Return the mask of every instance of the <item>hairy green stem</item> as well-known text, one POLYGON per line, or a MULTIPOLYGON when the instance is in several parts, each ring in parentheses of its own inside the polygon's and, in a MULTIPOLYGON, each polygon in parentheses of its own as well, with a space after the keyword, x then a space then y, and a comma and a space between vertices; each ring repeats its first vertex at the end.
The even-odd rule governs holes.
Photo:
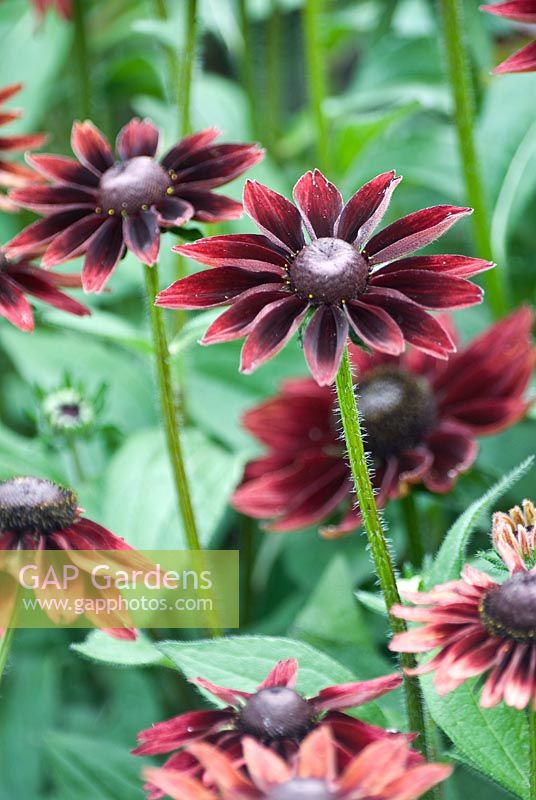
POLYGON ((84 483, 86 479, 85 472, 83 467, 77 442, 74 437, 70 437, 69 442, 69 449, 75 477, 78 483, 84 483))
POLYGON ((416 567, 422 566, 425 550, 422 538, 422 533, 417 506, 414 494, 410 492, 401 501, 401 506, 405 524, 408 547, 408 553, 412 563, 416 567))
POLYGON ((529 743, 530 750, 529 769, 529 785, 530 789, 529 794, 530 800, 536 800, 536 713, 533 709, 531 704, 528 709, 529 743))
MULTIPOLYGON (((390 614, 391 607, 400 602, 393 563, 376 503, 368 469, 355 394, 350 362, 346 347, 336 379, 337 395, 350 467, 362 517, 375 569, 387 608, 390 627, 393 633, 400 633, 407 629, 406 623, 390 614)), ((427 746, 424 710, 422 695, 418 681, 405 675, 404 684, 409 729, 419 734, 419 746, 423 753, 427 754, 427 746)), ((403 667, 412 667, 416 665, 413 654, 400 654, 400 662, 403 667)))
POLYGON ((303 12, 303 22, 305 53, 306 59, 310 109, 311 115, 316 131, 317 164, 322 171, 329 172, 329 153, 328 128, 323 106, 326 94, 325 59, 320 35, 321 25, 321 16, 323 8, 323 0, 305 0, 303 12))
POLYGON ((159 290, 159 282, 157 265, 145 268, 147 294, 155 357, 162 415, 166 439, 178 502, 179 513, 182 520, 188 546, 190 550, 201 550, 182 452, 177 409, 172 384, 168 344, 162 310, 153 304, 159 290))
POLYGON ((258 100, 255 83, 253 44, 247 8, 247 0, 238 0, 238 9, 243 48, 242 53, 242 77, 247 97, 252 131, 254 137, 259 136, 258 104, 258 100))
MULTIPOLYGON (((487 260, 493 261, 490 224, 485 192, 475 139, 475 106, 471 79, 469 55, 466 43, 466 27, 464 23, 462 2, 458 0, 439 0, 441 15, 441 24, 448 74, 454 106, 454 119, 456 127, 468 203, 474 208, 472 223, 479 256, 487 260)), ((485 284, 491 309, 496 317, 500 316, 508 309, 508 293, 504 274, 505 264, 485 273, 485 284)))
POLYGON ((86 0, 74 0, 73 5, 74 49, 78 85, 79 113, 82 119, 90 119, 92 110, 91 89, 91 79, 89 63, 88 44, 88 39, 86 25, 86 16, 87 4, 86 0))

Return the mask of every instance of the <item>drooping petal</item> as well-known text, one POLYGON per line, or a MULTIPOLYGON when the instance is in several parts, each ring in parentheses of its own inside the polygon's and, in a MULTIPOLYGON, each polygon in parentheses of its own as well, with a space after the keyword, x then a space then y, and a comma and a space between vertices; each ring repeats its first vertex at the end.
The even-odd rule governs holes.
POLYGON ((478 447, 474 437, 460 426, 448 423, 444 423, 427 437, 427 445, 435 459, 428 473, 423 480, 426 487, 431 491, 441 493, 449 491, 459 474, 467 470, 473 463, 476 458, 478 447))
POLYGON ((393 355, 399 355, 404 349, 404 337, 400 328, 396 321, 385 309, 357 301, 350 301, 345 304, 344 308, 350 324, 356 333, 367 345, 376 350, 393 355))
POLYGON ((215 269, 205 270, 177 281, 158 295, 156 304, 161 307, 181 309, 191 309, 206 308, 228 304, 236 297, 253 287, 277 283, 277 276, 270 272, 258 272, 245 270, 238 267, 222 267, 215 269))
POLYGON ((124 252, 124 244, 121 220, 112 218, 105 221, 92 239, 86 253, 82 274, 83 289, 87 292, 101 292, 124 252))
POLYGON ((305 227, 313 239, 317 238, 333 236, 335 224, 343 207, 343 201, 339 191, 332 183, 327 180, 319 170, 315 169, 304 174, 295 185, 293 192, 293 197, 301 213, 305 227))
POLYGON ((195 212, 192 204, 185 200, 177 197, 166 197, 165 199, 157 203, 155 207, 158 213, 159 221, 160 225, 167 226, 180 226, 192 218, 195 212))
POLYGON ((371 278, 370 285, 396 289, 423 307, 431 309, 458 309, 481 303, 483 298, 483 290, 478 286, 465 279, 438 273, 407 269, 399 272, 381 275, 375 275, 371 278))
POLYGON ((257 318, 254 328, 248 337, 242 349, 240 370, 247 374, 251 373, 267 360, 273 357, 281 350, 297 329, 307 313, 308 303, 291 294, 287 299, 276 301, 265 308, 257 318))
POLYGON ((248 333, 256 318, 265 306, 286 297, 289 293, 277 284, 265 284, 243 292, 228 310, 219 316, 209 327, 200 341, 201 344, 206 345, 237 339, 242 337, 248 333))
POLYGON ((257 163, 263 158, 264 152, 255 145, 247 144, 226 144, 228 143, 200 149, 188 159, 188 163, 182 165, 174 171, 173 180, 181 189, 185 187, 189 189, 212 189, 229 182, 257 163))
POLYGON ((191 204, 194 209, 194 214, 193 219, 205 222, 216 222, 236 219, 243 215, 243 209, 242 204, 229 197, 209 191, 188 189, 185 184, 177 191, 177 195, 191 204))
POLYGON ((210 266, 234 266, 248 269, 271 270, 281 275, 287 264, 287 260, 280 250, 273 245, 266 237, 258 234, 230 234, 200 239, 190 244, 174 246, 173 250, 197 262, 210 266))
POLYGON ((132 752, 136 755, 153 755, 170 752, 207 734, 228 722, 231 718, 231 712, 224 710, 203 710, 184 713, 154 725, 138 734, 138 745, 132 752))
POLYGON ((99 178, 93 173, 74 159, 46 154, 28 154, 26 157, 27 162, 32 166, 41 174, 48 179, 62 183, 78 186, 87 187, 95 189, 99 184, 99 178))
POLYGON ((321 690, 315 698, 311 700, 317 712, 347 709, 367 703, 395 689, 402 684, 402 676, 399 672, 375 679, 331 686, 321 690))
POLYGON ((136 214, 127 216, 123 221, 123 235, 125 243, 128 249, 143 263, 150 266, 156 262, 158 258, 160 245, 160 232, 158 224, 158 215, 153 209, 136 214))
POLYGON ((372 264, 381 264, 407 255, 429 244, 439 237, 463 217, 472 213, 472 209, 446 205, 432 207, 415 212, 396 221, 375 235, 368 243, 366 249, 367 254, 372 264))
POLYGON ((204 689, 212 694, 213 696, 222 701, 229 706, 240 707, 241 700, 245 699, 250 696, 250 693, 235 690, 217 685, 203 678, 199 677, 197 678, 189 679, 190 682, 204 689))
POLYGON ((74 152, 82 164, 92 172, 99 176, 114 164, 114 159, 112 151, 108 142, 102 133, 88 119, 84 122, 75 122, 72 129, 71 138, 71 145, 74 152))
POLYGON ((43 258, 42 263, 44 267, 51 267, 75 257, 85 251, 91 238, 99 228, 105 224, 106 220, 104 217, 94 214, 89 214, 68 227, 54 239, 47 249, 43 258))
POLYGON ((88 308, 73 298, 63 292, 59 291, 50 275, 43 270, 28 266, 17 270, 16 277, 18 283, 26 292, 56 308, 80 316, 90 315, 90 312, 88 308))
POLYGON ((161 768, 149 767, 144 770, 143 775, 150 785, 156 787, 167 796, 175 800, 217 800, 216 795, 212 791, 205 787, 198 781, 176 770, 161 768))
POLYGON ((89 187, 85 188, 66 185, 58 185, 56 186, 34 186, 15 189, 10 195, 12 200, 23 207, 42 213, 65 211, 70 209, 85 208, 92 211, 97 205, 97 196, 95 191, 89 187))
POLYGON ((17 285, 8 275, 0 273, 0 315, 4 317, 15 326, 24 331, 31 331, 34 327, 33 313, 31 307, 20 288, 17 285))
POLYGON ((167 169, 177 169, 183 163, 187 163, 189 157, 199 150, 207 146, 217 138, 220 133, 218 129, 214 128, 210 128, 191 134, 183 139, 166 153, 162 159, 161 163, 167 169))
POLYGON ((6 246, 7 253, 11 256, 17 256, 25 253, 32 252, 44 245, 67 228, 78 221, 82 218, 87 216, 87 210, 83 209, 79 209, 58 213, 37 221, 31 224, 9 242, 6 246))
POLYGON ((343 311, 336 306, 321 305, 316 311, 306 327, 303 342, 305 356, 312 374, 319 385, 323 386, 332 384, 337 373, 342 355, 348 336, 348 322, 343 311))
POLYGON ((492 70, 494 74, 521 73, 536 71, 536 40, 515 53, 492 70))
POLYGON ((119 132, 116 139, 116 149, 122 159, 126 160, 140 156, 148 156, 153 157, 157 150, 159 138, 159 131, 150 120, 146 119, 132 118, 119 132))
POLYGON ((379 175, 359 189, 350 199, 343 208, 335 229, 336 236, 354 244, 359 248, 366 242, 382 219, 388 207, 393 192, 400 181, 401 177, 396 178, 394 170, 379 175))
POLYGON ((297 208, 288 199, 256 181, 247 180, 245 185, 243 200, 244 208, 260 229, 267 237, 277 245, 292 253, 296 253, 304 246, 305 242, 302 229, 301 216, 297 208))

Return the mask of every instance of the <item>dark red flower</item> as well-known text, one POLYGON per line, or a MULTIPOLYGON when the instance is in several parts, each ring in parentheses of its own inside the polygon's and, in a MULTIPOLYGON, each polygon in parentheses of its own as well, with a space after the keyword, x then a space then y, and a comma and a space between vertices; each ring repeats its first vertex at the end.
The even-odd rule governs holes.
POLYGON ((62 275, 46 271, 33 265, 30 258, 8 259, 4 248, 0 248, 0 314, 21 330, 30 331, 34 330, 34 320, 31 306, 24 294, 28 294, 54 307, 79 316, 91 314, 88 308, 59 290, 59 287, 81 287, 80 277, 76 275, 62 275))
POLYGON ((446 358, 455 348, 446 329, 424 309, 462 308, 482 301, 482 290, 465 279, 492 266, 489 262, 461 256, 406 256, 435 240, 472 209, 441 205, 419 211, 398 220, 371 238, 388 206, 392 193, 400 180, 393 171, 380 175, 365 185, 344 205, 337 188, 317 170, 305 174, 296 184, 293 194, 297 207, 282 196, 257 183, 247 180, 243 200, 245 209, 259 228, 262 234, 217 236, 174 248, 178 252, 217 269, 204 271, 178 281, 160 294, 156 304, 167 308, 194 309, 232 304, 209 328, 202 339, 203 345, 247 337, 242 351, 241 370, 248 374, 280 350, 312 311, 312 316, 305 329, 303 341, 305 355, 314 378, 322 386, 333 382, 350 329, 371 349, 397 356, 404 350, 405 341, 438 358, 446 358), (302 225, 306 229, 311 241, 307 244, 302 225))
MULTIPOLYGON (((3 157, 0 161, 0 185, 6 187, 23 186, 36 179, 36 174, 23 165, 7 161, 3 157)), ((46 138, 44 134, 22 134, 17 135, 0 136, 0 154, 18 151, 23 151, 29 148, 40 147, 44 142, 46 138)), ((16 83, 0 89, 0 105, 18 93, 22 88, 22 83, 16 83)), ((21 110, 0 110, 0 127, 12 121, 20 118, 21 110)), ((17 207, 4 196, 0 194, 0 209, 6 211, 13 211, 17 207)))
POLYGON ((337 747, 329 726, 323 724, 304 739, 291 764, 272 750, 261 745, 253 738, 245 737, 243 742, 244 768, 239 770, 228 756, 216 747, 203 743, 190 746, 191 752, 203 765, 215 787, 210 789, 188 776, 175 770, 150 768, 145 771, 146 778, 174 800, 366 800, 414 800, 451 774, 453 768, 444 764, 415 763, 414 754, 403 737, 385 739, 369 745, 352 757, 344 770, 340 771, 337 766, 337 747))
MULTIPOLYGON (((536 24, 536 0, 511 0, 503 2, 493 5, 484 5, 480 8, 489 13, 515 21, 530 24, 536 24)), ((515 53, 496 67, 493 72, 497 74, 510 73, 519 73, 536 71, 536 40, 515 53)))
MULTIPOLYGON (((469 678, 487 675, 480 698, 480 706, 491 707, 501 702, 521 710, 529 705, 536 710, 536 568, 534 564, 534 540, 532 524, 525 528, 519 521, 519 509, 513 509, 512 518, 500 513, 493 516, 493 542, 511 575, 502 583, 466 564, 460 580, 438 585, 428 592, 406 592, 402 595, 418 607, 394 606, 391 612, 399 618, 425 624, 418 628, 395 636, 389 647, 396 652, 425 653, 438 650, 431 660, 408 672, 418 676, 435 670, 434 683, 439 694, 445 694, 455 689, 469 678)), ((534 508, 530 503, 532 521, 534 508)))
POLYGON ((72 9, 71 0, 32 0, 34 6, 41 19, 49 8, 57 11, 57 13, 65 19, 70 19, 72 15, 72 9))
MULTIPOLYGON (((95 596, 95 590, 89 575, 92 563, 90 551, 118 551, 117 564, 132 568, 132 556, 136 554, 124 541, 90 519, 84 518, 75 493, 71 490, 44 479, 24 476, 0 482, 0 551, 13 550, 59 550, 68 552, 68 557, 80 570, 81 574, 69 587, 73 597, 95 596)), ((117 638, 136 639, 135 631, 125 625, 129 624, 128 617, 122 612, 109 611, 107 615, 95 613, 90 609, 84 613, 98 627, 103 629, 103 620, 107 621, 106 631, 117 638)), ((4 612, 15 604, 18 582, 5 572, 0 575, 2 588, 1 597, 4 612)), ((53 621, 68 624, 78 617, 74 610, 55 608, 51 605, 46 612, 53 621)), ((35 588, 36 597, 47 597, 47 589, 35 588)), ((102 556, 93 565, 102 563, 102 556)))
POLYGON ((17 190, 12 193, 13 201, 44 216, 16 236, 9 244, 10 253, 19 254, 48 244, 42 265, 50 267, 85 254, 82 280, 84 290, 101 291, 127 248, 142 262, 151 265, 157 261, 160 243, 160 229, 178 227, 190 219, 212 222, 235 218, 243 212, 241 204, 211 190, 228 182, 261 159, 263 154, 256 146, 244 144, 212 144, 219 133, 214 129, 208 129, 187 137, 170 149, 159 162, 155 158, 160 133, 151 122, 134 118, 119 133, 116 143, 119 160, 115 159, 108 141, 91 122, 75 123, 72 130, 72 148, 80 161, 52 155, 35 155, 27 158, 33 167, 50 181, 50 185, 17 190))
MULTIPOLYGON (((524 307, 495 325, 444 363, 413 349, 401 357, 365 353, 355 346, 349 351, 357 373, 358 402, 373 461, 373 478, 379 506, 406 493, 412 484, 422 483, 429 491, 443 493, 451 489, 459 473, 469 469, 477 455, 477 436, 500 432, 521 418, 529 405, 524 396, 534 367, 535 351, 529 338, 534 314, 524 307)), ((255 518, 272 520, 268 530, 286 531, 325 521, 340 507, 348 509, 340 524, 323 529, 324 535, 334 537, 355 530, 361 518, 353 507, 353 486, 341 442, 335 400, 329 388, 317 386, 310 378, 286 381, 278 395, 245 413, 243 422, 247 430, 268 447, 268 454, 248 463, 243 482, 231 500, 236 509, 255 518)))
MULTIPOLYGON (((199 771, 199 764, 184 748, 200 740, 216 745, 238 763, 242 757, 242 737, 249 735, 289 756, 296 751, 298 743, 321 722, 329 723, 333 733, 339 758, 342 763, 371 742, 394 735, 387 731, 340 712, 370 701, 399 686, 402 681, 398 673, 367 681, 331 686, 321 690, 316 697, 305 699, 294 689, 298 667, 296 659, 278 662, 254 693, 217 686, 201 678, 192 681, 225 703, 226 707, 211 711, 204 710, 185 713, 143 731, 138 736, 139 745, 133 752, 137 755, 152 755, 177 751, 166 763, 166 767, 194 774, 199 771)), ((162 796, 153 786, 148 786, 151 799, 162 796)))

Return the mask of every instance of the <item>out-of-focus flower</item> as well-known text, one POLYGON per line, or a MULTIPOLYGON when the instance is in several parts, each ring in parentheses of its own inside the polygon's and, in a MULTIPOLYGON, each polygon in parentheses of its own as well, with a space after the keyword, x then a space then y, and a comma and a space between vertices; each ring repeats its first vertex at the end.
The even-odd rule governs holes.
POLYGON ((34 6, 36 11, 41 18, 43 17, 48 9, 54 10, 65 19, 70 19, 72 15, 72 7, 71 0, 32 0, 34 6))
MULTIPOLYGON (((48 550, 63 551, 81 572, 70 584, 69 591, 72 597, 94 596, 96 590, 90 579, 91 559, 86 551, 117 551, 117 563, 131 570, 134 551, 121 539, 95 522, 82 516, 77 497, 73 491, 47 480, 31 476, 23 476, 0 482, 0 551, 13 550, 33 550, 38 554, 48 550)), ((136 639, 136 633, 128 626, 128 620, 122 611, 108 611, 106 615, 97 613, 89 606, 84 615, 101 629, 105 620, 107 632, 117 638, 136 639)), ((1 574, 2 590, 1 595, 4 612, 12 607, 16 600, 18 582, 6 572, 1 574)), ((77 617, 75 609, 66 609, 49 604, 45 611, 54 622, 68 624, 77 617)), ((46 588, 39 587, 34 590, 36 597, 44 599, 48 597, 46 588)))
POLYGON ((59 287, 81 287, 79 275, 63 275, 43 270, 32 263, 31 257, 11 258, 7 256, 5 248, 0 248, 0 315, 17 327, 24 331, 31 331, 35 328, 32 308, 25 295, 29 295, 56 308, 78 316, 90 315, 89 309, 60 290, 59 287))
MULTIPOLYGON (((404 592, 403 597, 414 603, 415 607, 398 605, 392 608, 393 615, 408 621, 426 623, 421 627, 395 636, 389 646, 396 652, 425 653, 438 650, 431 660, 408 672, 417 676, 434 671, 434 683, 441 696, 457 688, 467 679, 486 675, 480 701, 482 707, 496 706, 500 701, 518 709, 536 708, 536 569, 534 565, 534 540, 529 529, 515 522, 523 512, 515 508, 513 520, 502 514, 495 514, 493 524, 493 541, 510 574, 503 583, 466 564, 460 579, 436 586, 428 592, 404 592)), ((532 519, 534 508, 530 502, 524 507, 532 519)))
MULTIPOLYGON (((482 5, 481 9, 492 14, 521 23, 536 24, 536 0, 509 0, 493 5, 482 5)), ((515 53, 496 67, 493 72, 497 74, 531 72, 536 70, 536 40, 515 53)))
POLYGON ((516 506, 507 513, 498 512, 493 515, 492 538, 494 546, 511 572, 522 570, 524 566, 531 567, 535 566, 536 548, 536 510, 532 501, 526 499, 522 502, 522 507, 516 506))
MULTIPOLYGON (((23 165, 4 160, 4 154, 39 147, 47 140, 45 134, 12 134, 0 136, 0 185, 4 187, 13 187, 24 186, 38 178, 34 172, 23 165)), ((22 83, 15 83, 0 89, 0 106, 22 89, 22 83)), ((20 118, 22 112, 17 109, 8 110, 0 109, 0 127, 20 118)), ((17 208, 8 198, 0 194, 0 210, 7 211, 12 211, 17 208)))
MULTIPOLYGON (((288 758, 296 751, 299 742, 319 724, 328 723, 332 730, 338 755, 342 762, 372 742, 396 735, 340 712, 370 701, 398 687, 402 680, 398 673, 372 680, 332 686, 322 689, 316 697, 306 699, 294 689, 299 664, 294 658, 278 663, 254 693, 217 686, 201 678, 192 681, 226 704, 226 708, 188 712, 161 723, 141 732, 138 737, 139 745, 133 752, 137 755, 152 755, 177 751, 166 763, 166 767, 194 774, 199 771, 199 762, 183 748, 201 740, 217 746, 235 761, 240 761, 242 754, 242 737, 250 735, 288 758)), ((150 797, 158 798, 162 794, 149 784, 150 797)))
POLYGON ((78 434, 88 430, 95 421, 95 415, 92 403, 81 394, 79 390, 73 387, 66 387, 47 394, 43 399, 42 408, 47 421, 53 431, 64 435, 78 434))
MULTIPOLYGON (((356 370, 358 403, 374 468, 373 477, 379 506, 408 492, 412 484, 423 484, 430 492, 449 492, 459 474, 470 467, 477 456, 477 436, 497 433, 521 419, 529 404, 524 397, 533 370, 535 353, 530 337, 534 314, 524 307, 497 323, 444 363, 412 349, 402 357, 366 353, 352 346, 351 357, 356 370)), ((271 520, 269 530, 285 531, 325 522, 337 509, 348 509, 340 524, 324 528, 324 536, 336 536, 355 530, 361 518, 353 507, 352 483, 339 434, 334 398, 330 389, 317 386, 311 379, 287 380, 278 395, 245 413, 243 426, 268 448, 268 454, 248 463, 243 482, 233 496, 233 505, 246 515, 271 520)))
POLYGON ((296 205, 258 182, 246 181, 243 200, 245 209, 262 234, 216 236, 174 248, 177 252, 217 269, 206 270, 178 281, 158 295, 157 305, 178 309, 195 309, 231 305, 207 330, 202 340, 203 345, 247 337, 242 351, 241 370, 248 374, 281 350, 311 312, 302 341, 309 368, 319 385, 328 385, 334 381, 350 329, 367 347, 382 353, 399 356, 407 342, 437 358, 446 359, 455 348, 448 331, 425 310, 468 307, 482 300, 482 290, 466 278, 493 266, 488 262, 463 256, 407 256, 438 238, 472 209, 442 205, 418 211, 398 220, 372 237, 388 206, 392 194, 401 179, 392 171, 378 176, 355 193, 345 205, 337 188, 317 170, 305 174, 295 185, 293 195, 296 205))
POLYGON ((443 764, 415 763, 414 754, 402 737, 381 740, 368 746, 358 754, 353 756, 344 770, 339 770, 337 762, 337 748, 329 726, 323 724, 304 739, 291 763, 248 736, 243 741, 244 769, 238 769, 230 758, 218 748, 204 743, 191 746, 190 751, 203 765, 215 789, 210 789, 191 778, 175 770, 150 768, 145 771, 147 779, 173 800, 359 800, 414 800, 451 774, 453 767, 443 764))
POLYGON ((152 265, 159 257, 160 229, 173 228, 193 219, 210 222, 236 218, 242 213, 242 204, 211 190, 232 180, 261 159, 264 152, 252 144, 213 144, 219 131, 208 129, 187 137, 173 147, 158 161, 155 157, 160 133, 150 121, 134 118, 119 133, 116 143, 118 161, 105 137, 91 122, 75 123, 72 130, 72 148, 79 160, 44 154, 27 157, 29 163, 51 183, 47 186, 38 186, 14 191, 11 196, 13 201, 44 216, 16 236, 9 244, 10 252, 16 254, 47 245, 42 266, 51 267, 81 255, 85 256, 81 283, 86 291, 101 291, 127 248, 145 264, 152 265))

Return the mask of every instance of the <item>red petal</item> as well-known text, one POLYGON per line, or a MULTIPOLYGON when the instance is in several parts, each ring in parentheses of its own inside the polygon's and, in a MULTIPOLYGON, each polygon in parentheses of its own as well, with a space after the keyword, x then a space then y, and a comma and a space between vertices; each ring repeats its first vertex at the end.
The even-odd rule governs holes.
POLYGON ((236 219, 243 215, 243 211, 242 204, 224 195, 220 195, 210 191, 192 190, 188 189, 186 184, 177 189, 177 193, 194 207, 194 214, 193 219, 208 222, 215 222, 236 219))
POLYGON ((12 135, 4 137, 0 137, 0 150, 7 151, 30 149, 40 147, 46 140, 46 135, 42 134, 27 134, 25 135, 12 135))
POLYGON ((395 689, 402 684, 402 674, 396 673, 371 680, 330 686, 320 691, 316 697, 310 701, 317 712, 340 710, 350 708, 367 703, 395 689))
POLYGON ((176 170, 177 178, 172 178, 179 187, 179 191, 184 187, 189 189, 209 189, 217 187, 229 182, 257 163, 263 158, 264 152, 254 145, 246 144, 222 144, 197 151, 193 156, 188 159, 188 166, 182 166, 176 170))
POLYGON ((194 209, 191 203, 177 197, 168 197, 158 203, 155 207, 158 213, 159 223, 163 226, 181 226, 194 216, 194 209))
POLYGON ((536 5, 534 0, 510 0, 507 2, 503 2, 493 5, 481 5, 480 9, 489 13, 515 21, 531 23, 536 23, 536 5))
MULTIPOLYGON (((292 778, 292 768, 276 753, 249 737, 243 739, 244 757, 248 772, 256 787, 268 796, 271 789, 276 785, 286 782, 292 778)), ((251 784, 248 788, 251 790, 251 784)), ((236 797, 240 797, 239 793, 236 797)))
POLYGON ((515 53, 500 64, 493 70, 494 74, 517 73, 522 73, 536 71, 536 40, 515 53))
POLYGON ((256 234, 230 234, 201 239, 191 244, 175 246, 173 250, 193 260, 209 266, 233 266, 249 269, 266 270, 270 269, 280 275, 288 263, 285 257, 266 237, 256 234))
POLYGON ((84 166, 85 166, 92 172, 99 176, 114 164, 114 158, 108 142, 102 133, 89 121, 83 122, 75 122, 72 129, 71 138, 71 144, 73 151, 84 166))
POLYGON ((130 215, 123 220, 123 233, 124 241, 127 247, 142 263, 150 266, 158 260, 160 241, 160 232, 158 224, 158 216, 155 211, 149 210, 138 214, 130 215))
POLYGON ((429 256, 413 256, 395 261, 376 270, 373 274, 373 278, 398 273, 404 270, 420 270, 451 275, 460 278, 467 278, 496 266, 492 262, 481 259, 457 255, 431 255, 429 256))
POLYGON ((407 269, 395 273, 380 275, 373 275, 369 285, 396 289, 423 307, 431 309, 455 309, 467 307, 482 302, 483 296, 483 290, 478 286, 462 278, 420 270, 413 270, 407 269))
POLYGON ((146 156, 153 157, 157 150, 159 138, 159 131, 148 119, 142 120, 134 118, 120 130, 116 140, 116 149, 122 159, 125 160, 140 156, 146 156))
POLYGON ((415 212, 394 222, 371 239, 366 248, 366 252, 372 264, 379 264, 402 257, 429 244, 443 234, 462 217, 472 213, 472 209, 445 205, 432 207, 415 212))
POLYGON ((8 275, 0 273, 0 315, 4 317, 15 326, 24 331, 31 331, 34 327, 33 313, 31 307, 20 288, 8 275))
POLYGON ((252 287, 276 282, 276 277, 273 273, 248 271, 237 267, 221 267, 216 269, 205 270, 177 281, 159 294, 156 301, 156 305, 168 308, 193 309, 210 307, 228 304, 236 297, 252 287))
POLYGON ((276 244, 293 253, 297 253, 305 245, 301 222, 301 216, 297 208, 283 196, 255 181, 248 180, 245 185, 243 201, 245 210, 265 235, 276 244))
POLYGON ((308 304, 291 294, 287 299, 277 301, 266 307, 257 318, 254 328, 248 337, 242 349, 240 370, 247 374, 251 373, 263 363, 277 354, 284 346, 292 336, 299 326, 307 312, 308 304))
POLYGON ((86 217, 88 212, 84 209, 78 209, 54 214, 44 219, 39 220, 31 224, 11 240, 6 247, 8 255, 13 256, 35 251, 48 242, 71 225, 81 219, 86 217))
POLYGON ((99 184, 99 179, 94 173, 84 167, 77 161, 73 159, 53 155, 43 154, 29 154, 25 157, 29 164, 45 177, 53 181, 57 181, 61 183, 71 184, 93 188, 97 188, 99 184))
POLYGON ((257 691, 265 688, 280 687, 294 688, 297 679, 298 667, 298 661, 294 658, 280 661, 275 665, 267 676, 258 687, 257 691))
POLYGON ((251 693, 239 691, 217 685, 200 677, 198 678, 189 679, 190 682, 204 689, 209 692, 215 697, 220 700, 228 706, 239 707, 243 699, 251 696, 251 693))
POLYGON ((50 275, 39 269, 31 267, 27 267, 17 270, 17 277, 18 281, 25 291, 54 307, 67 312, 80 316, 90 315, 89 309, 74 299, 57 289, 50 275))
POLYGON ((293 197, 301 213, 305 227, 312 238, 330 237, 334 235, 334 227, 343 206, 342 198, 337 188, 325 178, 319 170, 315 169, 304 174, 295 185, 293 192, 293 197))
POLYGON ((395 170, 381 174, 363 186, 349 200, 342 211, 336 227, 335 235, 349 242, 353 242, 358 248, 366 242, 385 214, 393 192, 402 177, 395 178, 395 170))
POLYGON ((124 252, 124 245, 122 227, 119 219, 108 219, 103 224, 100 229, 93 237, 87 250, 82 273, 82 282, 85 292, 100 292, 108 280, 124 252))
POLYGON ((339 307, 322 305, 318 308, 309 322, 305 331, 303 343, 305 356, 310 369, 317 383, 322 386, 332 384, 337 373, 342 355, 348 336, 348 323, 344 313, 339 307))
POLYGON ((20 92, 24 85, 20 82, 18 82, 6 86, 0 89, 0 104, 5 102, 19 92, 20 92))
POLYGON ((44 267, 51 267, 79 255, 86 250, 89 242, 91 238, 100 227, 105 224, 106 219, 93 213, 84 217, 71 225, 52 241, 48 247, 43 258, 42 263, 44 267))
POLYGON ((142 731, 138 735, 138 745, 132 752, 136 755, 152 755, 170 752, 193 741, 201 735, 207 735, 211 730, 232 719, 232 715, 229 711, 221 710, 204 710, 185 713, 156 724, 150 728, 142 731))
POLYGON ((287 291, 281 288, 276 284, 266 284, 243 292, 228 310, 222 314, 209 326, 200 342, 203 346, 236 339, 246 335, 255 319, 265 306, 277 300, 284 299, 288 295, 287 291))
POLYGON ((449 491, 460 473, 469 469, 476 459, 478 448, 475 438, 461 427, 447 423, 443 423, 440 428, 429 435, 426 443, 434 458, 434 462, 428 473, 423 479, 424 484, 430 491, 442 493, 449 491))
POLYGON ((219 136, 219 130, 215 128, 210 128, 195 133, 188 136, 168 151, 162 159, 162 165, 167 169, 176 169, 183 163, 187 163, 188 159, 197 151, 207 146, 219 136))
POLYGON ((29 209, 42 213, 65 211, 71 209, 83 208, 94 209, 97 201, 97 194, 91 189, 85 189, 63 185, 54 186, 33 186, 25 188, 15 189, 10 196, 13 201, 29 209))
POLYGON ((404 349, 404 337, 399 326, 393 317, 385 309, 356 301, 349 301, 344 307, 350 324, 359 337, 370 347, 381 352, 398 356, 404 349))
POLYGON ((144 769, 143 776, 148 782, 173 800, 217 800, 216 796, 213 792, 206 788, 197 780, 176 770, 151 767, 144 769))

